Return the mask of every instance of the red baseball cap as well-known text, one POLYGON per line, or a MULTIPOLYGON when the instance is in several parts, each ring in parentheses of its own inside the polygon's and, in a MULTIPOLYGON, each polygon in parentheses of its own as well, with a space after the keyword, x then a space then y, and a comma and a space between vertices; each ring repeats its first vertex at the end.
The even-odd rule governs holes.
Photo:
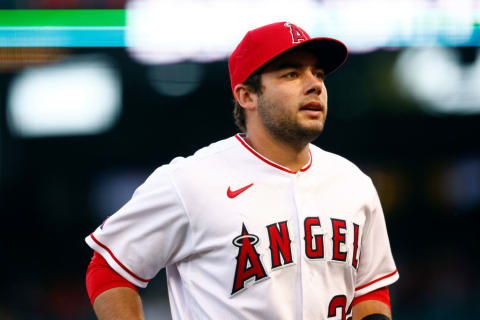
POLYGON ((278 22, 251 30, 247 33, 230 56, 229 61, 229 71, 230 75, 232 92, 237 84, 242 83, 252 74, 261 67, 268 62, 279 55, 293 48, 301 47, 314 53, 318 57, 326 75, 338 69, 346 60, 348 55, 347 47, 341 42, 335 39, 325 37, 311 38, 303 29, 289 22, 278 22))

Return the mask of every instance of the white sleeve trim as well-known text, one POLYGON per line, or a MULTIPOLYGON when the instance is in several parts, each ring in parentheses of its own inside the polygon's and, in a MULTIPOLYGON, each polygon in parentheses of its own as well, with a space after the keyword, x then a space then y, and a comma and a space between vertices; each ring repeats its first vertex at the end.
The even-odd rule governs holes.
POLYGON ((355 289, 355 295, 353 296, 357 297, 368 293, 375 290, 389 285, 395 282, 399 279, 399 274, 397 268, 396 270, 389 274, 385 275, 367 283, 360 286, 355 289))
POLYGON ((118 260, 110 249, 104 245, 93 236, 93 234, 91 234, 85 238, 86 243, 94 250, 103 256, 110 266, 114 270, 127 280, 139 287, 143 288, 147 287, 150 280, 144 279, 136 275, 118 260))

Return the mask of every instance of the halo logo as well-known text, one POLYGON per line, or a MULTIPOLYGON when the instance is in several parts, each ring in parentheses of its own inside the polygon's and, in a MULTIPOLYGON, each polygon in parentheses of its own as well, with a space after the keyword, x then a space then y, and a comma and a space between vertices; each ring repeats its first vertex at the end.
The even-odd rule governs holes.
POLYGON ((255 246, 259 241, 259 237, 249 233, 244 224, 242 224, 242 230, 241 234, 233 239, 232 244, 239 248, 236 260, 237 260, 233 285, 232 291, 232 295, 244 289, 246 283, 252 281, 255 283, 267 277, 267 275, 261 261, 260 256, 256 250, 255 246))

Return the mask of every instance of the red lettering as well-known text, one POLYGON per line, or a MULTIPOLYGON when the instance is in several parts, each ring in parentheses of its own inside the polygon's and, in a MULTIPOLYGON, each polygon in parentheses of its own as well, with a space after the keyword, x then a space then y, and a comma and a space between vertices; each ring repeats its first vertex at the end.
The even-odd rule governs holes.
POLYGON ((316 226, 320 226, 320 221, 318 217, 307 217, 304 222, 305 236, 305 252, 307 257, 311 259, 319 259, 324 258, 323 235, 314 235, 315 241, 315 248, 313 248, 313 242, 312 227, 316 226))
POLYGON ((358 266, 358 260, 357 256, 358 248, 359 230, 359 225, 358 225, 354 223, 353 225, 354 227, 354 235, 353 252, 352 265, 356 270, 358 266))
POLYGON ((342 261, 346 261, 346 252, 340 250, 340 246, 341 244, 345 244, 345 233, 341 232, 341 229, 346 230, 346 220, 334 219, 332 217, 331 222, 332 220, 333 236, 332 238, 333 242, 333 254, 332 258, 333 260, 342 261))
POLYGON ((293 262, 291 250, 291 241, 289 237, 287 222, 283 221, 278 223, 272 224, 267 226, 267 229, 270 241, 270 246, 272 265, 272 269, 288 264, 293 262), (280 253, 283 259, 283 265, 280 258, 280 253))
POLYGON ((258 236, 251 234, 249 234, 244 224, 242 224, 242 234, 233 240, 232 243, 240 249, 236 258, 237 262, 232 291, 232 295, 243 289, 244 289, 246 281, 253 278, 255 282, 267 277, 267 275, 261 262, 260 257, 254 246, 258 241, 258 236))

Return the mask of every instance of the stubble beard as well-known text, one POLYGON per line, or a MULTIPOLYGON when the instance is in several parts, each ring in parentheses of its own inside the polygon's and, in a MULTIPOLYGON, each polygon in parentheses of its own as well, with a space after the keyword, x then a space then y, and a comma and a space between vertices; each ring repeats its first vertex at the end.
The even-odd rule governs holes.
POLYGON ((321 126, 304 126, 293 117, 273 103, 264 99, 261 94, 258 101, 258 113, 262 123, 269 132, 276 138, 288 144, 299 148, 303 148, 307 144, 319 137, 323 131, 324 122, 321 126))

